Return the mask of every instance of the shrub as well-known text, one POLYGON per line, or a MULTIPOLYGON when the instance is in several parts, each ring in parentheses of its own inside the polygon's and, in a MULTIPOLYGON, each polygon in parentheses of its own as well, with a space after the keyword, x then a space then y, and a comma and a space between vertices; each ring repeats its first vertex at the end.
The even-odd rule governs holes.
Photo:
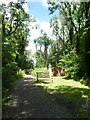
POLYGON ((23 77, 25 76, 25 71, 20 69, 19 70, 17 73, 18 77, 22 78, 23 77))
POLYGON ((17 81, 25 75, 25 74, 24 70, 21 70, 17 65, 17 63, 13 62, 7 64, 3 67, 2 72, 2 105, 4 106, 8 101, 10 97, 9 96, 9 92, 14 85, 15 85, 16 81, 17 81))
POLYGON ((65 74, 67 78, 76 78, 77 74, 79 70, 79 66, 80 60, 78 56, 75 52, 74 49, 73 51, 69 51, 71 52, 69 53, 62 57, 62 58, 59 63, 59 65, 62 65, 60 66, 65 68, 65 74))
POLYGON ((14 82, 14 78, 16 78, 17 74, 18 69, 19 71, 19 66, 18 68, 17 63, 13 62, 6 64, 2 69, 2 84, 4 87, 9 88, 10 87, 12 82, 14 82))

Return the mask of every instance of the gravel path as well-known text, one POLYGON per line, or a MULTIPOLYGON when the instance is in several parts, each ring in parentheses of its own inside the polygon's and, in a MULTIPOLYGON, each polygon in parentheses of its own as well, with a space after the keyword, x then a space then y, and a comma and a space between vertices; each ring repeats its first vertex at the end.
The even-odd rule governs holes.
POLYGON ((14 89, 13 89, 12 93, 13 99, 9 102, 11 103, 9 103, 11 107, 4 113, 2 114, 3 118, 73 118, 73 116, 68 109, 65 108, 65 106, 59 105, 58 102, 42 89, 42 88, 35 86, 31 78, 31 76, 27 75, 26 77, 19 81, 14 89))

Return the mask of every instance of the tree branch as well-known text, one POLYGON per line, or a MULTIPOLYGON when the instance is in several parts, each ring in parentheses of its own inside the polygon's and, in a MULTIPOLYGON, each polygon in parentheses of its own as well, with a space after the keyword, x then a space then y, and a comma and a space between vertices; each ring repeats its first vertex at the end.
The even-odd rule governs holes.
POLYGON ((18 24, 17 24, 14 30, 9 32, 8 36, 12 35, 17 29, 21 24, 21 22, 18 24))

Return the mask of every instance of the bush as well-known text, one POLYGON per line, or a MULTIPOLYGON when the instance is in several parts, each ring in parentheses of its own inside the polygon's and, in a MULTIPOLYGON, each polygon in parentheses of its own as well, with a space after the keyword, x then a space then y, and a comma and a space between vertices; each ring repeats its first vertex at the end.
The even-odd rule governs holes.
POLYGON ((13 62, 7 64, 3 67, 2 72, 2 85, 7 88, 9 88, 10 87, 12 82, 14 82, 14 78, 16 78, 17 74, 18 69, 19 71, 19 66, 18 68, 17 63, 13 62))
POLYGON ((35 69, 31 71, 32 76, 36 76, 36 72, 41 72, 39 71, 46 72, 48 71, 46 67, 38 68, 40 67, 36 68, 35 69))
POLYGON ((90 86, 90 79, 82 77, 82 80, 81 78, 80 83, 86 85, 90 86))
POLYGON ((25 69, 25 73, 27 74, 31 74, 31 71, 34 69, 25 69))
POLYGON ((22 71, 17 65, 17 63, 13 62, 11 63, 5 64, 7 65, 3 67, 2 72, 2 99, 3 111, 6 107, 7 102, 11 99, 11 98, 9 94, 9 92, 15 84, 16 82, 17 81, 21 79, 23 76, 24 78, 25 73, 23 69, 22 71))
POLYGON ((64 67, 65 69, 65 74, 67 78, 74 78, 75 79, 79 70, 79 66, 80 60, 78 56, 78 54, 77 56, 74 50, 73 51, 69 51, 71 52, 69 53, 62 57, 62 58, 59 63, 59 65, 62 65, 58 67, 64 67))
POLYGON ((21 78, 25 76, 25 71, 20 69, 19 70, 17 73, 18 77, 21 78))

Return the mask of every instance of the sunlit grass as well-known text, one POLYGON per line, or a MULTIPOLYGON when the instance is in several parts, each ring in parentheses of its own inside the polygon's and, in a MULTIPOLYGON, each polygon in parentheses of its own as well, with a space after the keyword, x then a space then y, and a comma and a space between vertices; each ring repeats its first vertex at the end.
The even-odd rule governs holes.
MULTIPOLYGON (((88 117, 88 113, 86 111, 82 110, 82 107, 79 106, 84 106, 85 106, 86 102, 86 101, 89 97, 90 100, 90 88, 87 86, 83 84, 82 84, 78 81, 76 81, 72 79, 68 80, 63 77, 53 77, 53 83, 52 80, 49 78, 40 78, 39 76, 38 81, 37 83, 36 78, 35 74, 34 73, 34 81, 36 81, 35 83, 36 85, 41 87, 48 93, 52 95, 55 95, 55 99, 61 99, 60 96, 62 95, 67 102, 68 100, 68 102, 73 104, 77 104, 78 107, 80 107, 80 108, 75 109, 76 113, 77 114, 81 117, 88 117)), ((40 71, 40 68, 39 70, 36 70, 33 72, 40 71)), ((41 71, 46 71, 45 69, 41 71)))
MULTIPOLYGON (((52 81, 48 78, 39 78, 39 80, 40 80, 44 81, 42 80, 49 81, 48 86, 48 88, 52 89, 56 89, 57 86, 70 86, 76 88, 84 88, 89 89, 89 87, 84 85, 77 81, 72 80, 68 80, 64 79, 61 77, 53 77, 53 82, 50 82, 52 81)), ((37 83, 37 85, 41 85, 46 86, 48 85, 44 83, 37 83)))
POLYGON ((83 85, 79 82, 72 80, 67 80, 63 79, 60 77, 54 77, 53 80, 53 82, 50 81, 50 79, 42 79, 42 82, 36 83, 36 85, 44 87, 45 90, 46 88, 47 92, 51 93, 49 94, 56 93, 60 93, 64 94, 64 96, 70 100, 76 101, 80 101, 82 98, 86 99, 90 97, 89 94, 89 90, 90 90, 88 86, 83 85))
POLYGON ((33 69, 31 73, 33 77, 36 77, 36 72, 43 72, 41 71, 46 72, 47 72, 47 68, 45 67, 41 67, 43 68, 35 68, 34 71, 33 69))
POLYGON ((38 86, 39 86, 43 87, 49 94, 58 94, 59 97, 59 94, 62 94, 66 100, 67 99, 69 101, 74 102, 72 103, 77 103, 83 105, 85 105, 87 97, 88 98, 90 98, 90 89, 89 87, 84 85, 77 81, 71 80, 67 80, 62 77, 53 77, 53 83, 49 78, 47 79, 39 79, 39 82, 35 84, 38 86))

